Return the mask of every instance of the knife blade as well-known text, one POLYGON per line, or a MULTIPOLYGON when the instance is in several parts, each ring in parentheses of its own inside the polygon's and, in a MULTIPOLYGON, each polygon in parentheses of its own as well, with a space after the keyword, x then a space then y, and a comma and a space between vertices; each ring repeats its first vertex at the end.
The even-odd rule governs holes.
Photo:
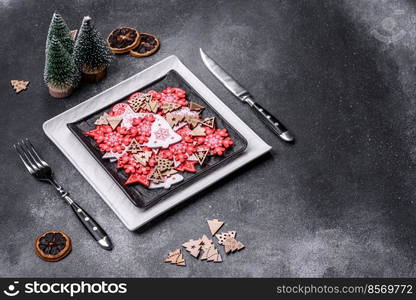
POLYGON ((275 117, 259 104, 255 102, 253 96, 219 65, 211 58, 200 48, 200 53, 202 60, 208 69, 229 91, 241 101, 248 104, 256 113, 263 122, 277 135, 284 141, 290 143, 294 143, 294 138, 284 125, 275 117))

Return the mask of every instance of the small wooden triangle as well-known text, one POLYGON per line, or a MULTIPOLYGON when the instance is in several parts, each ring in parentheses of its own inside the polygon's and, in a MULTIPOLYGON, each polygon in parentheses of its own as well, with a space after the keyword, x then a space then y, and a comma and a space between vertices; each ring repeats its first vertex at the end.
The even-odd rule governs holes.
POLYGON ((107 120, 109 124, 112 128, 114 130, 121 122, 123 118, 122 115, 118 115, 120 116, 107 116, 107 120))
POLYGON ((164 102, 162 105, 162 109, 163 113, 167 113, 177 109, 181 107, 181 105, 176 103, 170 102, 164 102))
POLYGON ((29 83, 30 83, 29 81, 21 80, 11 80, 11 84, 14 89, 16 93, 20 93, 21 91, 26 90, 29 83))
POLYGON ((209 149, 200 149, 194 154, 198 161, 200 165, 204 165, 203 164, 210 151, 209 149))
POLYGON ((148 180, 149 180, 156 184, 162 182, 163 182, 163 177, 160 172, 159 169, 155 168, 151 174, 149 175, 148 180))
POLYGON ((186 266, 186 263, 184 259, 182 254, 180 254, 176 262, 176 265, 181 266, 186 266))
POLYGON ((194 136, 205 136, 206 134, 205 135, 205 130, 202 126, 198 125, 198 126, 194 128, 191 132, 191 135, 194 136))
POLYGON ((207 221, 211 234, 214 236, 217 231, 224 225, 224 222, 220 221, 217 219, 213 219, 211 220, 207 220, 207 221))
POLYGON ((212 118, 207 118, 202 121, 201 124, 207 126, 211 128, 214 128, 215 126, 215 117, 210 117, 212 118))
POLYGON ((137 141, 136 139, 133 139, 127 147, 126 150, 126 152, 129 152, 135 154, 142 151, 142 149, 140 145, 137 141))
POLYGON ((215 259, 214 262, 218 263, 216 262, 222 262, 223 261, 221 256, 218 252, 218 254, 215 259))
POLYGON ((180 249, 177 249, 173 251, 168 253, 167 257, 165 258, 165 262, 170 263, 171 263, 175 264, 178 258, 181 253, 180 254, 180 249))
POLYGON ((105 112, 104 114, 97 119, 94 123, 96 125, 107 125, 109 124, 107 118, 108 117, 110 116, 105 112))
POLYGON ((191 101, 189 107, 191 111, 200 111, 206 108, 204 108, 204 107, 196 103, 191 101))
POLYGON ((152 151, 144 151, 133 154, 133 156, 137 162, 143 165, 144 166, 146 166, 149 160, 153 153, 152 151))

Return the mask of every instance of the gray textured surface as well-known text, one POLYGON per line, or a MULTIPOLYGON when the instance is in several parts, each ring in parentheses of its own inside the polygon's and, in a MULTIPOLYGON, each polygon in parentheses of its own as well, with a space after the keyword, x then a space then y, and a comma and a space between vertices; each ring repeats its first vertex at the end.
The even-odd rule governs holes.
POLYGON ((0 24, 3 36, 0 51, 2 55, 0 89, 2 172, 0 176, 0 276, 196 276, 201 277, 316 276, 415 276, 415 215, 414 194, 416 148, 414 124, 416 113, 414 79, 415 7, 406 1, 130 1, 82 1, 77 2, 0 0, 0 24), (111 211, 41 132, 42 122, 147 67, 170 54, 175 54, 226 103, 274 148, 272 153, 152 223, 139 233, 128 232, 111 211), (119 56, 111 67, 107 78, 99 84, 82 86, 67 100, 50 99, 42 83, 44 41, 51 14, 55 9, 59 10, 72 28, 78 27, 84 15, 91 14, 103 35, 120 25, 137 26, 140 30, 155 33, 161 38, 162 47, 158 54, 146 59, 119 56), (111 253, 99 249, 64 204, 56 198, 51 188, 35 181, 23 171, 10 147, 18 137, 30 136, 54 168, 57 176, 80 202, 107 229, 117 246, 111 253), (178 268, 162 263, 163 256, 186 240, 207 233, 205 219, 214 217, 227 221, 226 229, 236 229, 247 248, 240 253, 225 257, 224 263, 215 265, 194 260, 187 255, 187 268, 178 268), (249 88, 259 101, 280 117, 297 136, 298 142, 294 147, 285 146, 253 116, 248 107, 241 106, 206 70, 198 56, 200 46, 249 88), (39 232, 59 228, 73 237, 73 253, 63 261, 52 264, 41 261, 33 252, 33 239, 39 232), (389 17, 394 18, 407 34, 389 44, 377 39, 374 29, 385 35, 389 17), (16 96, 9 85, 9 79, 26 79, 32 81, 28 90, 16 96))

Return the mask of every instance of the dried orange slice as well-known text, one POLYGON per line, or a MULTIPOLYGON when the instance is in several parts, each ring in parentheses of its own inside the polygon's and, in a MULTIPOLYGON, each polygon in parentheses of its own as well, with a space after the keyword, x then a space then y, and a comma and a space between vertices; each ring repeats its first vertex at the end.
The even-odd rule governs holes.
POLYGON ((44 260, 52 262, 58 261, 62 259, 68 255, 71 251, 71 240, 68 235, 61 231, 48 231, 48 232, 41 234, 36 238, 35 243, 35 251, 38 256, 44 260))
POLYGON ((160 40, 155 36, 151 34, 145 33, 140 33, 141 40, 139 45, 133 49, 130 50, 130 55, 134 56, 135 57, 144 57, 149 56, 153 54, 159 49, 160 45, 160 40))
POLYGON ((109 35, 107 39, 107 42, 111 51, 118 54, 127 52, 136 47, 140 44, 140 33, 136 29, 129 27, 121 27, 113 30, 109 35))

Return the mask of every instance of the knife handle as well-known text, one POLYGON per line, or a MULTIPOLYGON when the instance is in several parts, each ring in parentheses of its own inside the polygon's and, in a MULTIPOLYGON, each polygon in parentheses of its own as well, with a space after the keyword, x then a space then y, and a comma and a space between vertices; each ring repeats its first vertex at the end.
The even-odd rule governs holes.
POLYGON ((254 101, 251 97, 245 97, 244 101, 248 103, 253 109, 262 121, 276 134, 284 141, 289 143, 293 143, 294 142, 294 138, 283 124, 263 107, 259 104, 254 101))

